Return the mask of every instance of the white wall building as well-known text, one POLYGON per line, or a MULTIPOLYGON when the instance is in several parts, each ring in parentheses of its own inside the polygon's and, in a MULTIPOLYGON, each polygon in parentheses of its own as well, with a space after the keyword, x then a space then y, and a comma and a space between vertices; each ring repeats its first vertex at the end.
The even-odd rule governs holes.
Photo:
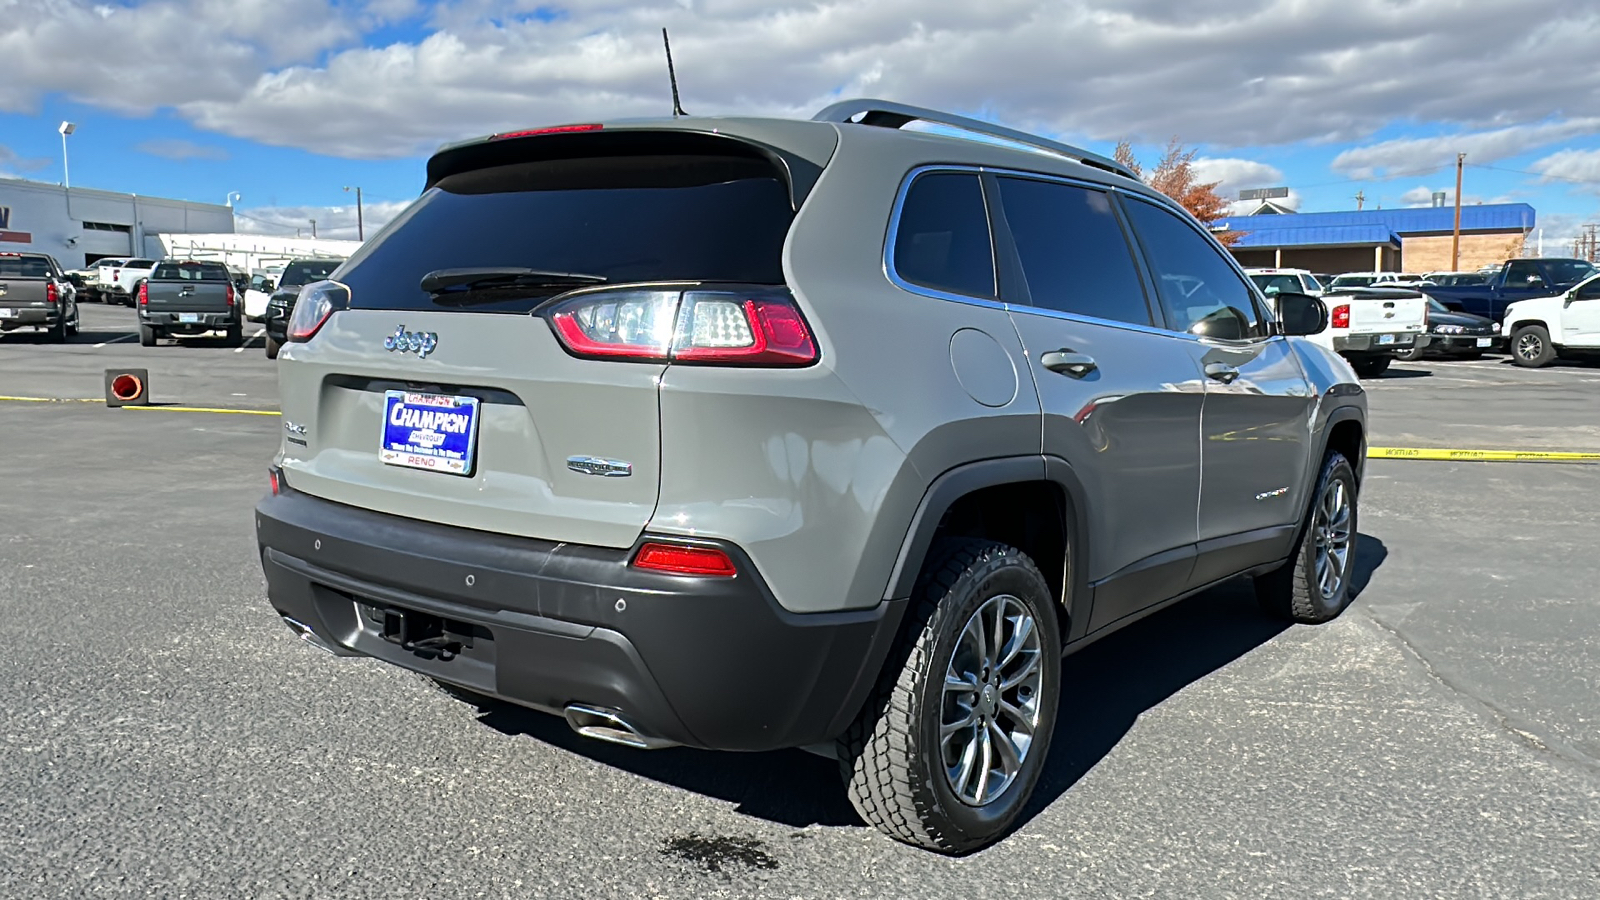
POLYGON ((218 261, 247 274, 278 274, 290 260, 311 258, 338 259, 349 258, 361 245, 360 241, 313 238, 280 237, 268 235, 223 233, 219 234, 155 234, 146 236, 146 256, 218 261))
POLYGON ((0 252, 41 251, 53 255, 64 268, 76 269, 105 256, 153 256, 163 254, 161 244, 150 239, 161 233, 234 233, 233 210, 229 206, 142 196, 84 188, 66 189, 62 185, 16 179, 0 179, 0 252))

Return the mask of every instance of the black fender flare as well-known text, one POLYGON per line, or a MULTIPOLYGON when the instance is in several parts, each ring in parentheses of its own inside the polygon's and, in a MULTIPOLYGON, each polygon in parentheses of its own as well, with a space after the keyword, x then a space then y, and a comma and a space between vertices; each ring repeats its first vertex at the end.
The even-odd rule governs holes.
POLYGON ((1033 455, 984 460, 957 466, 938 476, 929 486, 913 516, 892 569, 884 595, 885 601, 910 597, 934 537, 946 513, 960 499, 976 491, 1008 484, 1049 481, 1060 488, 1065 501, 1063 528, 1066 548, 1065 579, 1062 589, 1069 630, 1063 640, 1072 641, 1086 632, 1093 598, 1084 561, 1088 559, 1088 535, 1085 490, 1069 462, 1054 456, 1033 455))

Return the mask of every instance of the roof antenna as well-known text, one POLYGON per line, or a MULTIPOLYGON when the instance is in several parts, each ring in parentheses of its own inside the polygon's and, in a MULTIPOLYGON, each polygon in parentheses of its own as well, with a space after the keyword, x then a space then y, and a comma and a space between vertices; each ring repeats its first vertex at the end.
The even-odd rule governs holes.
POLYGON ((681 107, 678 89, 667 30, 664 26, 662 30, 672 92, 673 108, 673 114, 675 118, 688 115, 681 107))

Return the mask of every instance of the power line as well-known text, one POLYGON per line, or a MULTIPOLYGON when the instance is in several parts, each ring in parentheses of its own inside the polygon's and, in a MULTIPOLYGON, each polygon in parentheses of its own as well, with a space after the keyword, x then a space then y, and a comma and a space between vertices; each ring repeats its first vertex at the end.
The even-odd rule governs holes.
POLYGON ((1482 164, 1467 164, 1472 167, 1510 173, 1583 184, 1600 184, 1600 179, 1592 179, 1576 178, 1545 173, 1513 169, 1482 164))

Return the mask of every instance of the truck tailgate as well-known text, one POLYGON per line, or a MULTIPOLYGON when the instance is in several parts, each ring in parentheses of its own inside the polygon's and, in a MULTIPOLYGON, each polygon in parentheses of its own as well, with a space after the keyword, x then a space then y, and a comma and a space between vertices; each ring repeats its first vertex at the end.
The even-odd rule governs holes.
POLYGON ((147 282, 148 302, 145 309, 151 313, 206 312, 216 313, 227 312, 231 307, 230 299, 231 287, 226 282, 206 281, 152 281, 147 282))
POLYGON ((1347 302, 1350 306, 1350 334, 1362 334, 1421 332, 1425 330, 1427 301, 1422 295, 1408 291, 1371 291, 1328 299, 1331 307, 1347 302))
POLYGON ((10 309, 45 306, 47 295, 47 280, 43 279, 9 277, 0 273, 0 308, 10 309))

